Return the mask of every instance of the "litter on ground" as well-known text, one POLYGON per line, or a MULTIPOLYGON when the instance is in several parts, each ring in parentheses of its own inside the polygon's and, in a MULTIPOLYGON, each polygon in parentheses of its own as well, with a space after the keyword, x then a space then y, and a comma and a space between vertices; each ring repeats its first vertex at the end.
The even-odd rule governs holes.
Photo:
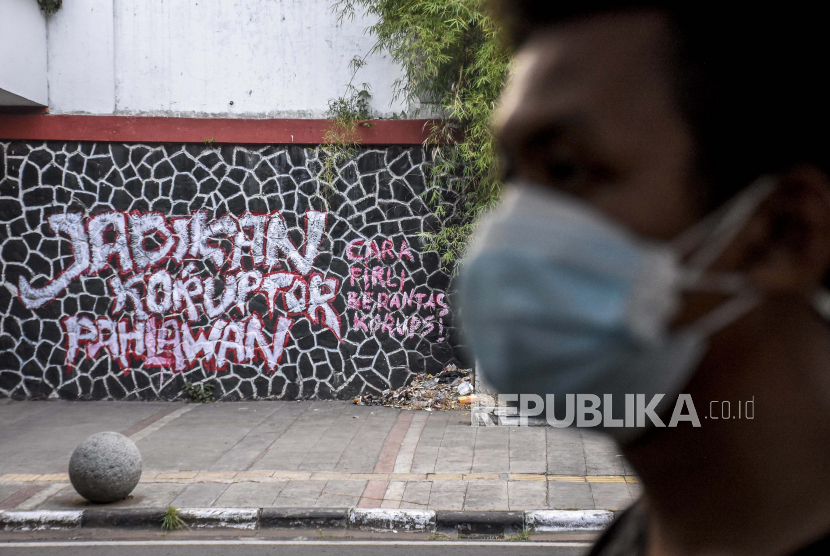
POLYGON ((429 411, 438 410, 455 410, 468 408, 470 403, 475 400, 473 379, 472 374, 472 369, 459 369, 454 365, 449 365, 436 375, 426 374, 418 374, 411 383, 395 390, 389 389, 385 390, 379 395, 368 394, 354 398, 354 403, 358 405, 375 406, 383 406, 408 409, 421 409, 429 411))

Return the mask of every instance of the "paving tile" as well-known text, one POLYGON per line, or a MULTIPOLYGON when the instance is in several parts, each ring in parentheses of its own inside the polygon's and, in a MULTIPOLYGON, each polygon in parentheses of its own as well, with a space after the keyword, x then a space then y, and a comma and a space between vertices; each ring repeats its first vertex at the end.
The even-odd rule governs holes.
POLYGON ((547 470, 546 447, 546 433, 544 427, 510 427, 509 451, 510 463, 510 473, 543 473, 547 470))
POLYGON ((444 430, 435 465, 435 473, 459 473, 470 472, 472 467, 476 435, 478 428, 469 427, 469 423, 465 425, 448 424, 444 430))
POLYGON ((582 475, 586 474, 586 460, 585 455, 580 446, 578 450, 548 450, 547 457, 547 471, 549 474, 564 475, 582 475))
POLYGON ((634 501, 641 497, 643 492, 643 488, 642 484, 636 483, 632 483, 628 482, 627 485, 629 493, 634 501))
POLYGON ((236 404, 238 413, 242 413, 254 427, 243 436, 216 461, 209 468, 214 471, 238 471, 247 470, 296 419, 309 406, 311 402, 302 402, 291 404, 272 404, 266 405, 254 402, 236 404))
POLYGON ((591 429, 586 429, 577 429, 582 437, 582 441, 585 451, 596 451, 620 453, 615 441, 609 436, 591 429))
POLYGON ((513 511, 524 510, 547 509, 547 485, 545 481, 511 481, 507 482, 508 494, 509 510, 513 511))
POLYGON ((288 483, 288 481, 278 481, 266 483, 250 482, 237 483, 230 485, 219 498, 215 501, 214 506, 219 507, 241 507, 252 508, 272 506, 276 498, 288 483))
POLYGON ((582 450, 583 440, 582 434, 580 430, 572 427, 561 428, 551 427, 546 427, 546 437, 548 448, 555 450, 568 450, 575 449, 582 450))
MULTIPOLYGON (((96 506, 81 497, 73 488, 66 488, 49 498, 40 505, 37 509, 44 510, 77 510, 96 506)), ((139 484, 137 488, 143 485, 139 484)))
POLYGON ((340 459, 342 452, 309 452, 297 469, 301 471, 329 471, 334 472, 340 459))
POLYGON ((478 427, 474 451, 474 456, 471 471, 475 473, 484 473, 489 472, 504 473, 510 471, 510 460, 509 451, 510 429, 505 427, 478 427))
POLYGON ((268 460, 265 464, 260 460, 253 464, 251 469, 274 469, 284 471, 298 471, 300 466, 308 453, 304 451, 291 451, 287 448, 278 455, 270 456, 268 460))
POLYGON ((356 507, 367 484, 366 480, 329 480, 315 503, 316 507, 356 507))
POLYGON ((370 473, 374 471, 386 438, 397 420, 400 410, 393 408, 351 406, 361 409, 360 427, 355 433, 344 450, 335 470, 341 472, 370 473))
POLYGON ((18 504, 14 509, 21 511, 29 511, 37 509, 50 498, 68 490, 74 490, 69 484, 61 483, 52 483, 47 485, 41 490, 35 493, 26 500, 18 504))
MULTIPOLYGON (((151 484, 139 483, 129 498, 106 505, 107 508, 116 509, 126 507, 165 507, 169 505, 190 485, 175 483, 157 483, 151 484)), ((69 509, 74 510, 88 508, 101 508, 101 505, 89 503, 69 486, 51 497, 41 504, 37 509, 52 510, 69 509)))
POLYGON ((414 454, 411 468, 411 472, 416 473, 431 473, 435 472, 436 463, 443 436, 446 429, 446 418, 440 418, 437 413, 431 413, 425 424, 414 454))
POLYGON ((343 404, 320 402, 302 402, 304 409, 270 446, 251 466, 252 469, 296 470, 306 457, 314 448, 329 428, 339 421, 343 420, 344 412, 348 409, 348 404, 343 404))
POLYGON ((286 486, 281 491, 273 503, 273 506, 282 507, 309 507, 314 506, 324 489, 327 481, 311 480, 290 480, 286 486))
POLYGON ((403 498, 406 486, 406 481, 398 481, 392 480, 389 484, 383 496, 383 499, 381 503, 381 508, 389 508, 396 509, 400 508, 401 502, 403 498))
POLYGON ((405 488, 402 502, 399 507, 402 509, 427 509, 428 507, 432 482, 422 482, 408 482, 405 488))
POLYGON ((429 415, 429 412, 421 411, 416 411, 411 420, 407 431, 401 443, 399 451, 394 465, 393 472, 398 473, 409 473, 411 469, 417 446, 429 415))
POLYGON ((590 483, 591 491, 596 509, 613 510, 622 510, 629 506, 633 501, 627 483, 590 483))
POLYGON ((173 506, 179 508, 188 508, 211 507, 214 503, 230 485, 226 483, 198 483, 187 486, 184 491, 177 496, 172 503, 173 506))
POLYGON ((595 507, 590 484, 586 483, 556 482, 548 481, 548 506, 552 509, 595 509, 595 507))
MULTIPOLYGON (((148 436, 138 441, 137 445, 142 454, 143 464, 147 469, 168 471, 177 470, 208 470, 215 464, 255 427, 259 424, 258 420, 251 420, 252 411, 239 411, 240 404, 216 403, 214 404, 195 404, 193 409, 166 424, 148 436)), ((248 406, 256 405, 263 414, 273 411, 277 406, 274 401, 261 405, 250 402, 248 406)))
POLYGON ((585 455, 586 475, 625 475, 625 467, 622 456, 614 452, 590 452, 586 451, 585 455))
POLYGON ((361 494, 359 499, 358 506, 362 508, 380 508, 382 504, 384 494, 388 488, 389 482, 388 480, 367 480, 366 487, 361 494))
POLYGON ((125 431, 138 423, 172 407, 185 407, 185 403, 157 402, 127 402, 97 401, 91 406, 89 402, 73 402, 61 400, 33 401, 0 403, 0 474, 15 473, 37 474, 63 472, 75 447, 92 434, 105 431, 125 431), (38 442, 32 442, 32 438, 37 438, 38 442))
POLYGON ((126 505, 142 507, 167 507, 189 485, 181 484, 170 483, 166 484, 138 484, 132 494, 133 499, 115 503, 113 506, 122 504, 126 505))
POLYGON ((0 484, 0 505, 7 499, 27 485, 16 484, 0 484))
POLYGON ((468 483, 464 507, 464 510, 473 511, 480 511, 503 510, 509 507, 507 485, 507 481, 482 481, 468 483))
POLYGON ((436 510, 454 510, 458 511, 463 510, 467 487, 467 481, 463 480, 452 480, 448 481, 439 481, 433 482, 429 499, 429 509, 436 510))

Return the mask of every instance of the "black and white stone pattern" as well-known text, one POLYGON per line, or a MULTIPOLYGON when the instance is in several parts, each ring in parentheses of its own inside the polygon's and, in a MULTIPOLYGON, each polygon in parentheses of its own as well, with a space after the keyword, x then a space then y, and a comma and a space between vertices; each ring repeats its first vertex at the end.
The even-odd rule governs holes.
POLYGON ((441 267, 438 253, 423 251, 422 233, 436 230, 453 218, 456 197, 440 188, 447 210, 439 219, 425 201, 439 185, 429 175, 429 150, 419 147, 358 148, 326 172, 326 151, 316 147, 170 144, 0 142, 0 397, 86 399, 174 399, 182 397, 184 381, 213 385, 216 399, 342 399, 401 386, 417 373, 436 372, 457 359, 457 334, 447 302, 450 275, 441 267), (185 324, 193 338, 205 340, 200 344, 185 342, 185 324))

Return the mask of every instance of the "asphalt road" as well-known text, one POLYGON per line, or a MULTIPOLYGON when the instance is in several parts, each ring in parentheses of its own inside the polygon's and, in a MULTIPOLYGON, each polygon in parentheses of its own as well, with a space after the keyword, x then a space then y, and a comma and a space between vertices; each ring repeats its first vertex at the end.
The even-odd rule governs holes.
POLYGON ((299 541, 273 540, 212 540, 140 541, 112 541, 6 542, 0 543, 0 556, 33 556, 37 555, 72 556, 103 556, 107 555, 130 556, 230 556, 261 556, 268 555, 291 556, 340 556, 346 553, 362 556, 502 556, 577 556, 584 555, 590 543, 580 542, 521 542, 499 541, 492 542, 456 541, 299 541))

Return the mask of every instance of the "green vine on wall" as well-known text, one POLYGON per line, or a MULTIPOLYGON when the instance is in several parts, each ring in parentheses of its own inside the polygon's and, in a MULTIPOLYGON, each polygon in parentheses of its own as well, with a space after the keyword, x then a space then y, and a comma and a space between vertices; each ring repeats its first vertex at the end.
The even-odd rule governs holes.
POLYGON ((48 15, 52 15, 56 13, 62 6, 62 0, 37 0, 41 10, 48 15))
POLYGON ((354 153, 354 148, 361 142, 358 127, 371 127, 370 120, 373 116, 370 105, 371 95, 369 84, 363 83, 358 87, 353 84, 358 71, 366 64, 365 58, 355 56, 348 65, 353 72, 343 97, 329 100, 327 114, 331 123, 324 136, 324 143, 317 150, 317 157, 321 164, 318 177, 321 182, 320 190, 325 194, 330 191, 337 177, 337 166, 350 159, 354 153))
MULTIPOLYGON (((452 266, 460 257, 478 217, 495 203, 501 190, 497 170, 497 155, 490 127, 490 118, 507 73, 509 57, 495 22, 486 11, 485 0, 337 0, 332 8, 342 20, 354 18, 357 9, 377 20, 368 30, 377 40, 370 53, 387 51, 403 70, 403 76, 394 82, 394 98, 419 107, 420 113, 438 117, 439 121, 431 130, 427 143, 433 154, 433 178, 442 180, 443 191, 461 195, 461 202, 455 217, 441 229, 425 235, 426 248, 438 250, 445 266, 452 266)), ((356 110, 359 90, 350 85, 345 96, 330 103, 330 112, 333 122, 335 145, 356 144, 356 133, 349 137, 342 132, 355 129, 365 115, 356 110)), ((438 218, 446 216, 448 205, 441 188, 433 188, 428 201, 438 218)), ((362 65, 353 66, 355 73, 362 65)))

